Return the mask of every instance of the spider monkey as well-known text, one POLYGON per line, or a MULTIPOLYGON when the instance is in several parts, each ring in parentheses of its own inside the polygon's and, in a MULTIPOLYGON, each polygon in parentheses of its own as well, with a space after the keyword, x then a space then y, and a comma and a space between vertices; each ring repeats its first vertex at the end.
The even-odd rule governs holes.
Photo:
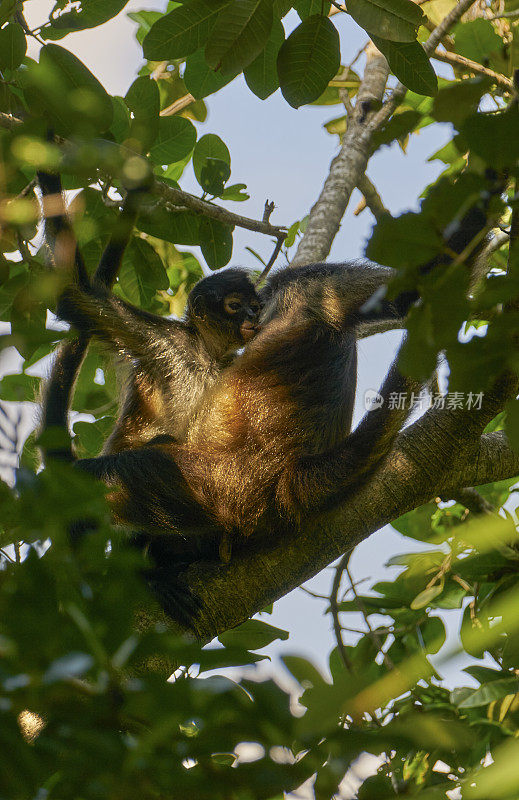
MULTIPOLYGON (((230 545, 242 548, 253 534, 270 535, 294 528, 303 515, 329 507, 381 464, 410 410, 389 408, 389 395, 419 390, 419 386, 402 375, 394 362, 381 389, 382 406, 368 413, 352 433, 351 425, 356 383, 356 329, 361 322, 404 316, 418 297, 417 291, 404 292, 391 303, 379 295, 394 271, 374 264, 315 264, 285 270, 270 278, 260 297, 263 307, 260 329, 241 355, 223 369, 212 386, 205 391, 196 413, 189 422, 182 441, 154 440, 144 445, 78 462, 78 466, 115 488, 111 499, 116 520, 140 531, 139 543, 147 548, 155 566, 152 584, 166 612, 178 619, 177 597, 171 584, 175 554, 193 537, 210 530, 220 543, 220 553, 228 557, 230 545)), ((128 315, 112 313, 117 308, 110 296, 76 283, 65 295, 58 312, 86 335, 94 335, 132 350, 143 349, 164 338, 154 318, 144 314, 149 326, 127 326, 128 315)), ((422 266, 424 274, 440 264, 450 263, 479 237, 486 226, 489 192, 466 212, 458 226, 449 226, 445 254, 422 266)), ((131 311, 138 320, 143 312, 131 311)))
MULTIPOLYGON (((205 278, 198 282, 189 294, 183 321, 169 320, 140 310, 110 294, 109 290, 115 279, 138 213, 138 190, 129 190, 113 235, 101 258, 91 283, 65 215, 46 219, 46 239, 69 262, 74 251, 73 280, 59 299, 57 313, 72 322, 80 332, 80 338, 61 347, 55 360, 43 405, 43 429, 53 426, 64 430, 74 383, 90 339, 94 334, 114 349, 130 369, 118 420, 103 449, 103 453, 113 453, 152 442, 181 440, 185 435, 189 421, 209 386, 213 384, 224 364, 229 363, 234 353, 256 334, 260 305, 253 285, 245 270, 231 269, 205 278)), ((59 176, 40 173, 38 177, 44 199, 52 195, 62 197, 59 176)), ((70 448, 47 450, 47 454, 62 459, 71 457, 70 448)))

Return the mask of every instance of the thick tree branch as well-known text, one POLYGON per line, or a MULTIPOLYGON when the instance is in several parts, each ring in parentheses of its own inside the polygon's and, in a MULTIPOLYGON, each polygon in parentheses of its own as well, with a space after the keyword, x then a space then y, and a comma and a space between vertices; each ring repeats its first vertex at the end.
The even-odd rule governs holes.
MULTIPOLYGON (((286 238, 286 229, 282 226, 276 226, 262 220, 255 220, 229 211, 213 203, 196 197, 187 192, 165 184, 155 178, 150 191, 164 201, 191 211, 198 214, 217 220, 232 227, 240 227, 252 231, 274 236, 277 240, 286 238)), ((0 111, 0 127, 12 130, 22 124, 21 120, 0 111)))
MULTIPOLYGON (((359 88, 354 113, 350 115, 346 132, 343 136, 339 152, 331 163, 329 172, 320 195, 310 212, 306 231, 300 242, 291 266, 295 266, 325 259, 328 255, 353 191, 364 175, 368 163, 373 133, 389 120, 407 90, 401 83, 393 91, 389 99, 379 111, 374 111, 382 100, 389 71, 387 62, 371 42, 366 50, 367 60, 364 75, 359 88)), ((450 29, 476 0, 459 0, 459 2, 433 31, 424 46, 425 53, 431 55, 450 29)))
POLYGON ((229 565, 213 567, 196 564, 190 570, 189 585, 201 602, 200 612, 194 624, 194 632, 201 640, 209 640, 219 633, 237 625, 312 577, 341 555, 402 514, 427 502, 437 495, 452 497, 464 485, 477 485, 509 478, 519 474, 519 455, 511 449, 503 433, 488 434, 481 437, 468 458, 462 463, 444 455, 452 450, 444 445, 433 459, 438 436, 430 435, 424 447, 421 430, 415 435, 406 431, 405 438, 399 441, 382 469, 337 509, 324 515, 314 515, 298 530, 280 529, 273 544, 262 552, 244 553, 234 558, 229 565))
POLYGON ((325 513, 309 514, 298 527, 286 525, 261 541, 261 549, 255 543, 246 545, 243 552, 235 554, 230 564, 209 567, 199 563, 192 565, 188 575, 189 586, 202 605, 193 625, 195 635, 204 640, 238 624, 313 576, 334 560, 395 518, 439 495, 453 497, 459 489, 512 477, 519 473, 519 455, 511 449, 503 433, 481 435, 485 426, 517 388, 515 377, 505 376, 497 388, 486 394, 481 410, 453 409, 432 409, 401 433, 382 467, 368 480, 344 498, 337 508, 325 513))
POLYGON ((292 266, 325 259, 329 253, 334 238, 338 231, 352 192, 365 172, 370 152, 372 132, 365 122, 373 115, 372 108, 380 105, 388 75, 388 66, 386 60, 373 45, 369 45, 367 51, 367 61, 363 79, 360 85, 354 112, 350 118, 347 131, 343 136, 339 152, 332 162, 320 196, 311 210, 305 234, 300 241, 292 266))

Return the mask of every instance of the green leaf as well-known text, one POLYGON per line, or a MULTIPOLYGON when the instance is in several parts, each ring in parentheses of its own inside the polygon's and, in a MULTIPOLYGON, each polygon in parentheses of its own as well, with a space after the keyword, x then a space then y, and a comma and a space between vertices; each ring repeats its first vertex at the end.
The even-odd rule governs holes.
POLYGON ((133 237, 126 251, 119 277, 119 283, 122 290, 129 301, 143 308, 147 308, 158 290, 164 290, 169 288, 169 281, 162 260, 155 250, 145 239, 138 237, 133 237))
POLYGON ((158 132, 156 140, 150 150, 150 156, 153 161, 158 164, 169 164, 181 160, 190 154, 196 142, 196 130, 192 123, 187 119, 177 116, 170 116, 168 117, 159 117, 158 122, 158 132))
POLYGON ((443 590, 443 584, 435 584, 435 585, 425 589, 416 596, 412 601, 410 605, 411 609, 415 610, 423 608, 431 604, 431 603, 443 590))
POLYGON ((125 97, 126 104, 133 114, 131 124, 130 137, 141 144, 143 152, 147 151, 153 143, 157 135, 159 126, 159 120, 160 98, 157 83, 148 76, 140 76, 131 85, 125 97))
POLYGON ((224 266, 230 261, 232 254, 233 241, 231 228, 218 221, 207 217, 201 219, 199 232, 201 249, 208 266, 213 269, 217 269, 224 266))
POLYGON ((457 53, 465 57, 484 64, 485 62, 492 53, 500 51, 503 47, 503 40, 496 32, 491 22, 480 18, 458 24, 453 32, 457 53))
POLYGON ((347 126, 347 115, 342 115, 339 117, 334 118, 323 125, 323 126, 329 134, 334 135, 342 136, 346 132, 347 126))
POLYGON ((500 168, 508 166, 513 167, 517 160, 519 153, 519 147, 517 133, 519 129, 519 113, 515 107, 505 112, 494 114, 475 114, 466 120, 461 130, 462 135, 471 150, 485 160, 487 164, 500 168))
POLYGON ((71 53, 58 45, 49 44, 41 48, 39 65, 31 63, 27 73, 31 102, 42 111, 46 119, 53 127, 56 133, 67 136, 77 134, 84 138, 95 135, 108 129, 112 123, 113 113, 111 99, 103 87, 82 62, 71 53))
POLYGON ((152 212, 147 214, 142 209, 136 224, 138 229, 155 237, 175 244, 194 245, 199 244, 199 217, 191 212, 177 212, 173 213, 162 207, 154 208, 152 212))
POLYGON ((141 46, 145 37, 150 30, 152 26, 158 19, 162 18, 163 14, 157 11, 150 11, 142 10, 138 12, 130 12, 126 15, 139 25, 136 35, 137 40, 141 46))
POLYGON ((206 44, 205 53, 206 59, 209 65, 225 74, 233 74, 249 65, 264 48, 268 40, 273 21, 272 0, 233 0, 220 14, 206 44))
POLYGON ((260 649, 268 645, 276 639, 287 640, 289 636, 288 632, 256 619, 250 619, 237 627, 219 635, 218 639, 225 647, 243 647, 249 650, 255 650, 260 649))
POLYGON ((118 96, 112 96, 113 115, 113 119, 110 130, 118 144, 127 140, 130 134, 130 116, 128 108, 123 98, 118 96))
POLYGON ((45 39, 56 39, 61 38, 71 31, 76 30, 82 30, 95 27, 106 22, 117 15, 127 4, 128 0, 82 0, 80 6, 55 16, 62 10, 64 5, 63 0, 57 1, 50 15, 51 27, 42 27, 41 36, 45 39))
POLYGON ((455 82, 445 87, 441 88, 434 100, 432 114, 437 121, 446 121, 451 122, 458 128, 469 115, 475 112, 482 96, 488 89, 491 84, 489 80, 478 77, 455 82))
POLYGON ((279 20, 274 20, 268 42, 263 50, 249 66, 244 71, 244 78, 251 91, 258 97, 263 100, 270 96, 279 86, 279 82, 277 70, 277 59, 279 51, 285 39, 285 32, 282 24, 279 20))
POLYGON ((202 99, 219 90, 229 83, 236 76, 235 74, 223 75, 220 70, 217 72, 210 68, 205 59, 204 48, 201 48, 186 59, 186 66, 183 78, 187 91, 191 93, 195 99, 202 99))
POLYGON ((224 184, 230 175, 230 153, 224 142, 216 134, 206 134, 197 141, 193 153, 193 169, 197 180, 203 190, 218 197, 223 191, 224 184))
POLYGON ((241 183, 237 183, 229 186, 225 188, 221 196, 225 200, 240 201, 244 201, 250 198, 250 195, 242 191, 247 188, 245 184, 241 183))
POLYGON ((112 429, 114 421, 112 417, 102 417, 94 422, 78 421, 73 424, 73 430, 75 434, 74 441, 74 445, 83 456, 94 457, 99 453, 107 436, 112 429))
POLYGON ((436 537, 431 525, 432 517, 437 508, 436 503, 428 503, 409 512, 395 520, 391 524, 398 532, 405 536, 422 541, 443 541, 448 536, 440 537, 436 537))
POLYGON ((485 684, 474 690, 456 705, 460 708, 474 708, 488 705, 493 701, 501 699, 507 695, 519 693, 519 678, 515 677, 510 677, 491 681, 490 683, 485 684))
POLYGON ((320 671, 308 660, 299 656, 283 655, 281 660, 287 669, 303 688, 322 686, 328 685, 320 671))
POLYGON ((410 0, 348 0, 347 11, 359 25, 371 35, 375 35, 383 39, 398 42, 415 42, 418 26, 423 23, 425 19, 424 15, 419 6, 410 0))
POLYGON ((30 375, 23 374, 13 374, 4 376, 0 383, 1 394, 2 400, 9 401, 20 402, 27 401, 34 402, 34 398, 36 397, 40 379, 30 375))
POLYGON ((327 18, 319 15, 314 15, 304 20, 291 34, 280 49, 277 61, 278 74, 282 93, 289 104, 295 108, 315 100, 322 94, 328 83, 336 74, 340 65, 340 45, 338 33, 331 21, 327 18))
POLYGON ((423 119, 422 115, 417 111, 409 109, 394 114, 384 127, 375 131, 372 141, 373 150, 378 150, 381 146, 390 144, 396 140, 402 143, 406 141, 408 136, 418 127, 423 119))
POLYGON ((190 55, 199 49, 207 40, 219 14, 233 0, 190 0, 159 19, 151 28, 143 42, 143 52, 146 59, 158 61, 175 59, 190 55))
POLYGON ((21 26, 17 23, 9 23, 6 27, 0 30, 0 69, 14 69, 21 64, 26 52, 27 47, 25 34, 21 26))
POLYGON ((295 0, 293 6, 302 21, 303 20, 310 16, 317 14, 328 16, 331 4, 328 0, 295 0))
POLYGON ((420 623, 419 628, 423 642, 424 648, 428 654, 434 654, 438 652, 445 642, 446 636, 445 626, 443 620, 435 616, 428 616, 424 622, 420 623))
POLYGON ((475 665, 463 668, 463 671, 465 671, 481 684, 486 684, 506 677, 510 677, 510 673, 497 669, 475 665))
POLYGON ((367 257, 379 263, 398 268, 420 265, 426 263, 440 253, 444 244, 442 238, 431 221, 424 215, 408 212, 397 218, 384 217, 379 220, 366 250, 367 257))
POLYGON ((293 5, 293 0, 274 0, 273 7, 274 17, 278 19, 282 19, 289 12, 293 5))
POLYGON ((437 80, 436 75, 421 45, 417 42, 392 42, 372 35, 373 42, 386 58, 393 73, 407 88, 421 95, 432 96, 437 93, 437 80))

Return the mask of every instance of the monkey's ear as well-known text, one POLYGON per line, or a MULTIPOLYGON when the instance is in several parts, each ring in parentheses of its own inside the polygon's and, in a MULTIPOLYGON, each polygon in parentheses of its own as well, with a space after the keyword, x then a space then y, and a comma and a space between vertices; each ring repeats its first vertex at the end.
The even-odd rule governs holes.
POLYGON ((193 297, 188 297, 187 306, 188 315, 193 319, 204 319, 206 315, 205 312, 205 303, 200 295, 196 295, 193 297))

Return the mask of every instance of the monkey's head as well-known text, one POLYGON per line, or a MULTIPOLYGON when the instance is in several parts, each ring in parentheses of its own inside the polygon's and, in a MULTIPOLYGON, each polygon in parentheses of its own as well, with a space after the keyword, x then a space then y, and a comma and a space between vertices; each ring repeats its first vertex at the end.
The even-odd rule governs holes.
POLYGON ((194 325, 207 343, 211 342, 213 347, 223 351, 241 347, 253 338, 259 329, 260 301, 247 272, 238 268, 231 268, 204 278, 195 285, 188 297, 186 312, 187 321, 194 325))

